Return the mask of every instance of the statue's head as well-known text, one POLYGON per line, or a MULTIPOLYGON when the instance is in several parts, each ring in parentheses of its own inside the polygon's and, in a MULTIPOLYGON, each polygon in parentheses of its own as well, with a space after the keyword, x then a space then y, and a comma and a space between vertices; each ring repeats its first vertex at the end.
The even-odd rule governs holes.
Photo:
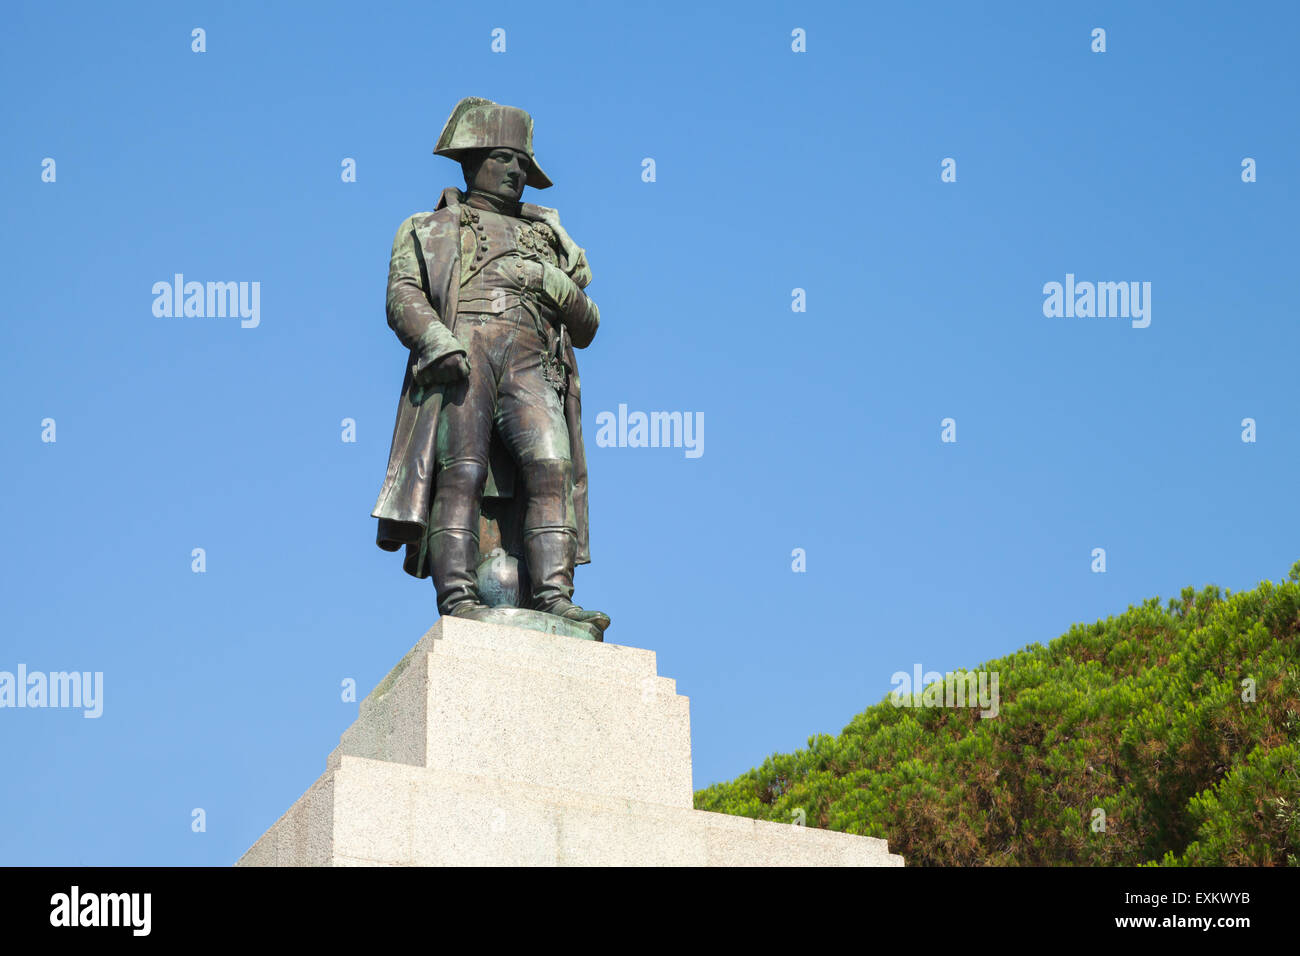
POLYGON ((510 201, 519 201, 533 163, 529 156, 521 151, 507 147, 496 147, 468 151, 467 155, 461 157, 461 163, 467 188, 480 191, 510 201))
POLYGON ((462 162, 468 185, 515 201, 520 197, 524 184, 541 189, 553 185, 537 162, 532 146, 533 120, 527 111, 476 97, 466 97, 457 104, 440 135, 434 153, 462 162), (513 196, 501 189, 513 190, 513 196), (518 178, 517 190, 512 184, 518 178))

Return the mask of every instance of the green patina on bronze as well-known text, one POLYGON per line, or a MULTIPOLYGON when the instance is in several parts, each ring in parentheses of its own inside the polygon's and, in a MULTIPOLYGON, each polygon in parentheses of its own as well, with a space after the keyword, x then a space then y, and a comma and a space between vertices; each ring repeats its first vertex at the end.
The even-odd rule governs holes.
POLYGON ((533 118, 524 110, 469 96, 456 104, 433 151, 461 163, 467 189, 445 188, 435 210, 408 217, 397 230, 390 259, 386 313, 389 325, 408 352, 386 477, 372 515, 379 520, 377 543, 388 552, 405 548, 404 569, 413 576, 433 578, 440 613, 600 641, 610 618, 572 603, 574 566, 590 561, 586 456, 582 440, 580 384, 574 350, 589 347, 599 327, 599 310, 584 291, 592 277, 585 253, 564 230, 556 210, 520 201, 525 185, 543 189, 552 185, 533 152, 533 118))

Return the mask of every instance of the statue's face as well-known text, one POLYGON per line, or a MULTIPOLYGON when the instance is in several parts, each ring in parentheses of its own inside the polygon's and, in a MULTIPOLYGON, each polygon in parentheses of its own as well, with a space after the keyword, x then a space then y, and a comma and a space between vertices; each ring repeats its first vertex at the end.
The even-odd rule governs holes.
POLYGON ((470 174, 469 187, 509 201, 518 201, 522 194, 531 162, 527 154, 507 147, 492 148, 483 156, 476 169, 467 170, 470 174))

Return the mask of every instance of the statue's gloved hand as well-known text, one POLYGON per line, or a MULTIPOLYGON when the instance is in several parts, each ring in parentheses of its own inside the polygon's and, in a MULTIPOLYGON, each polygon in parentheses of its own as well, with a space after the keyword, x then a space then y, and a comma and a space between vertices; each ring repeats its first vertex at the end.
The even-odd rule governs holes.
POLYGON ((421 370, 416 376, 418 384, 425 386, 453 383, 467 379, 470 373, 470 364, 465 354, 461 352, 452 352, 431 363, 421 370))
POLYGON ((599 311, 597 307, 572 278, 561 269, 548 263, 542 263, 543 292, 555 305, 560 312, 563 321, 569 329, 572 343, 576 348, 585 348, 594 339, 599 323, 599 311))
POLYGON ((526 289, 543 294, 560 313, 560 320, 569 328, 572 344, 578 348, 585 348, 593 339, 599 324, 599 310, 576 282, 560 268, 549 263, 526 259, 518 274, 526 289))
POLYGON ((558 267, 545 262, 538 263, 541 269, 541 290, 563 314, 569 312, 575 302, 583 295, 582 291, 572 279, 558 267))

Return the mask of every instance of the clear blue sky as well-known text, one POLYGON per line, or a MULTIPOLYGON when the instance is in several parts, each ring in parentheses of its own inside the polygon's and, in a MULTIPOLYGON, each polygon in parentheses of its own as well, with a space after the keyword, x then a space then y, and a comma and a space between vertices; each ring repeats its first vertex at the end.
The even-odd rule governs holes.
POLYGON ((1 669, 103 671, 105 713, 0 709, 0 863, 229 865, 316 779, 357 707, 339 700, 343 678, 370 690, 435 620, 433 589, 375 547, 371 509, 383 476, 405 354, 384 321, 385 270, 394 228, 461 180, 458 166, 430 152, 455 101, 476 94, 532 111, 539 159, 557 185, 524 198, 555 207, 591 262, 603 327, 580 361, 590 466, 593 564, 579 569, 577 600, 612 614, 611 642, 651 648, 691 703, 696 787, 729 778, 817 733, 833 733, 888 692, 894 671, 972 666, 1189 584, 1241 589, 1282 576, 1300 555, 1296 285, 1298 20, 1295 4, 733 4, 245 4, 7 4, 0 46, 4 295, 0 342, 1 669), (705 451, 595 447, 595 414, 618 407, 704 413, 705 451), (187 279, 261 282, 260 323, 152 315, 154 282, 187 279), (1151 282, 1152 323, 1043 316, 1044 283, 1080 280, 1151 282), (1092 28, 1107 29, 1107 53, 1090 52, 1092 28), (1241 182, 1242 158, 1258 161, 1258 183, 1241 182), (191 53, 191 28, 206 29, 207 53, 191 53), (357 183, 340 182, 343 157, 357 160, 357 183), (957 420, 957 443, 940 443, 943 418, 957 420), (957 183, 939 181, 944 157, 957 160, 957 183), (1258 442, 1240 441, 1244 417, 1258 421, 1258 442), (807 30, 807 53, 790 51, 793 28, 807 30), (792 549, 807 549, 807 573, 791 571, 792 549), (357 442, 341 442, 341 419, 356 419, 357 442), (206 549, 207 573, 191 573, 193 548, 206 549), (1107 573, 1090 571, 1095 547, 1107 549, 1107 573), (506 29, 507 52, 490 52, 494 27, 506 29), (791 312, 793 288, 806 289, 807 312, 791 312), (190 831, 194 807, 206 810, 207 832, 190 831), (657 161, 657 182, 641 181, 643 158, 657 161), (56 160, 56 182, 41 182, 43 158, 56 160), (56 420, 56 443, 41 442, 44 418, 56 420))

